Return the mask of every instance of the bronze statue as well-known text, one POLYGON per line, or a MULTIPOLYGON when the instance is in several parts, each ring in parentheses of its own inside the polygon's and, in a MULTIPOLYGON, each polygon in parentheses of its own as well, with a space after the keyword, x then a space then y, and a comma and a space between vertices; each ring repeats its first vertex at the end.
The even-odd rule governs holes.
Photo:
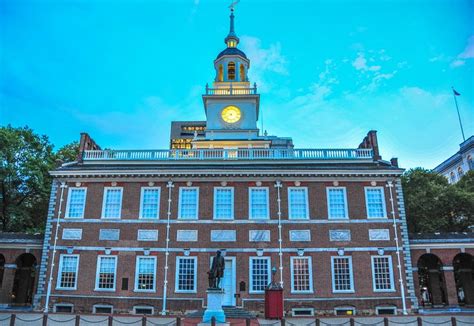
POLYGON ((218 250, 215 257, 213 257, 210 271, 208 272, 209 288, 214 289, 220 289, 220 279, 223 277, 224 273, 225 265, 225 261, 223 257, 221 255, 221 251, 218 250))

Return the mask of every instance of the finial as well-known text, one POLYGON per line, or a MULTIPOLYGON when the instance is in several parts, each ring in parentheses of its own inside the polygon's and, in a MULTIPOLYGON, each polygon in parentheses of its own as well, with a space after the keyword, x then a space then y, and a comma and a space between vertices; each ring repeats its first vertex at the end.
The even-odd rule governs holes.
POLYGON ((234 9, 235 5, 240 1, 238 0, 234 1, 233 1, 229 7, 231 12, 230 17, 230 28, 229 33, 225 39, 225 43, 226 43, 228 47, 236 47, 239 42, 239 38, 236 36, 234 28, 234 9))

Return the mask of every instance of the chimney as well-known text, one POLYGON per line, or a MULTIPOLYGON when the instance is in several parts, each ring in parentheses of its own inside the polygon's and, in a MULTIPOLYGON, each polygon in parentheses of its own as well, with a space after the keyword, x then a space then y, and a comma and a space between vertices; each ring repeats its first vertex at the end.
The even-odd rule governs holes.
POLYGON ((83 132, 82 134, 81 132, 79 147, 79 151, 77 159, 78 163, 83 161, 83 155, 84 151, 89 150, 101 150, 100 146, 90 137, 88 133, 83 132))
POLYGON ((382 159, 379 152, 378 142, 377 137, 377 131, 373 130, 370 130, 359 146, 358 148, 360 149, 364 148, 365 149, 369 149, 369 148, 373 150, 373 157, 374 161, 377 161, 382 159))

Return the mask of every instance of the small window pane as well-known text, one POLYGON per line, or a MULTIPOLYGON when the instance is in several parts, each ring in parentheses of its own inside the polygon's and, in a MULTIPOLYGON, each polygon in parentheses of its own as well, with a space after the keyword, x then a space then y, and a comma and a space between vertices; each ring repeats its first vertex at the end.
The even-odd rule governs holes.
POLYGON ((214 218, 219 219, 233 218, 233 188, 215 188, 215 196, 214 201, 215 209, 214 218))
POLYGON ((251 269, 251 291, 256 292, 263 292, 266 288, 270 282, 269 277, 270 260, 267 258, 251 258, 250 263, 251 261, 250 271, 251 269))
POLYGON ((105 218, 120 218, 121 214, 122 189, 116 188, 118 189, 106 189, 105 194, 105 198, 103 216, 105 218))
POLYGON ((86 197, 86 190, 83 188, 70 188, 69 197, 70 195, 69 200, 68 211, 66 216, 72 218, 82 218, 84 214, 85 201, 86 197))
POLYGON ((61 267, 60 274, 60 282, 59 287, 62 288, 72 288, 70 289, 76 288, 77 277, 78 257, 76 256, 65 256, 61 256, 60 267, 61 267))
POLYGON ((154 219, 158 218, 159 209, 160 193, 160 188, 142 188, 141 209, 141 218, 148 219, 154 219))
POLYGON ((266 219, 269 217, 268 202, 268 188, 250 188, 250 218, 257 219, 266 219))
POLYGON ((368 215, 369 218, 386 217, 385 214, 385 205, 383 196, 382 189, 378 188, 366 188, 366 196, 368 215))
POLYGON ((189 219, 193 219, 197 218, 198 214, 197 210, 198 208, 198 189, 194 188, 180 188, 180 218, 189 219))
POLYGON ((196 289, 195 283, 196 273, 196 258, 186 258, 178 257, 178 266, 177 289, 179 291, 195 291, 196 289))
POLYGON ((332 218, 347 218, 346 210, 347 211, 346 205, 345 190, 344 188, 333 188, 328 190, 329 217, 332 218))
POLYGON ((307 195, 307 188, 289 188, 289 210, 290 218, 300 219, 304 219, 308 218, 307 195))

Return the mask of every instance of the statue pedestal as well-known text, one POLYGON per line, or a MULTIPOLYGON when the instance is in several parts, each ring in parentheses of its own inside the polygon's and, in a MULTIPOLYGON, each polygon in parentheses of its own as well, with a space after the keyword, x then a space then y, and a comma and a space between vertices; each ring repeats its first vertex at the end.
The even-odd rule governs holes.
POLYGON ((224 311, 222 307, 222 303, 224 294, 224 289, 209 289, 205 292, 207 292, 207 308, 204 313, 203 318, 203 323, 210 323, 212 317, 215 317, 216 323, 225 323, 225 315, 224 311))

